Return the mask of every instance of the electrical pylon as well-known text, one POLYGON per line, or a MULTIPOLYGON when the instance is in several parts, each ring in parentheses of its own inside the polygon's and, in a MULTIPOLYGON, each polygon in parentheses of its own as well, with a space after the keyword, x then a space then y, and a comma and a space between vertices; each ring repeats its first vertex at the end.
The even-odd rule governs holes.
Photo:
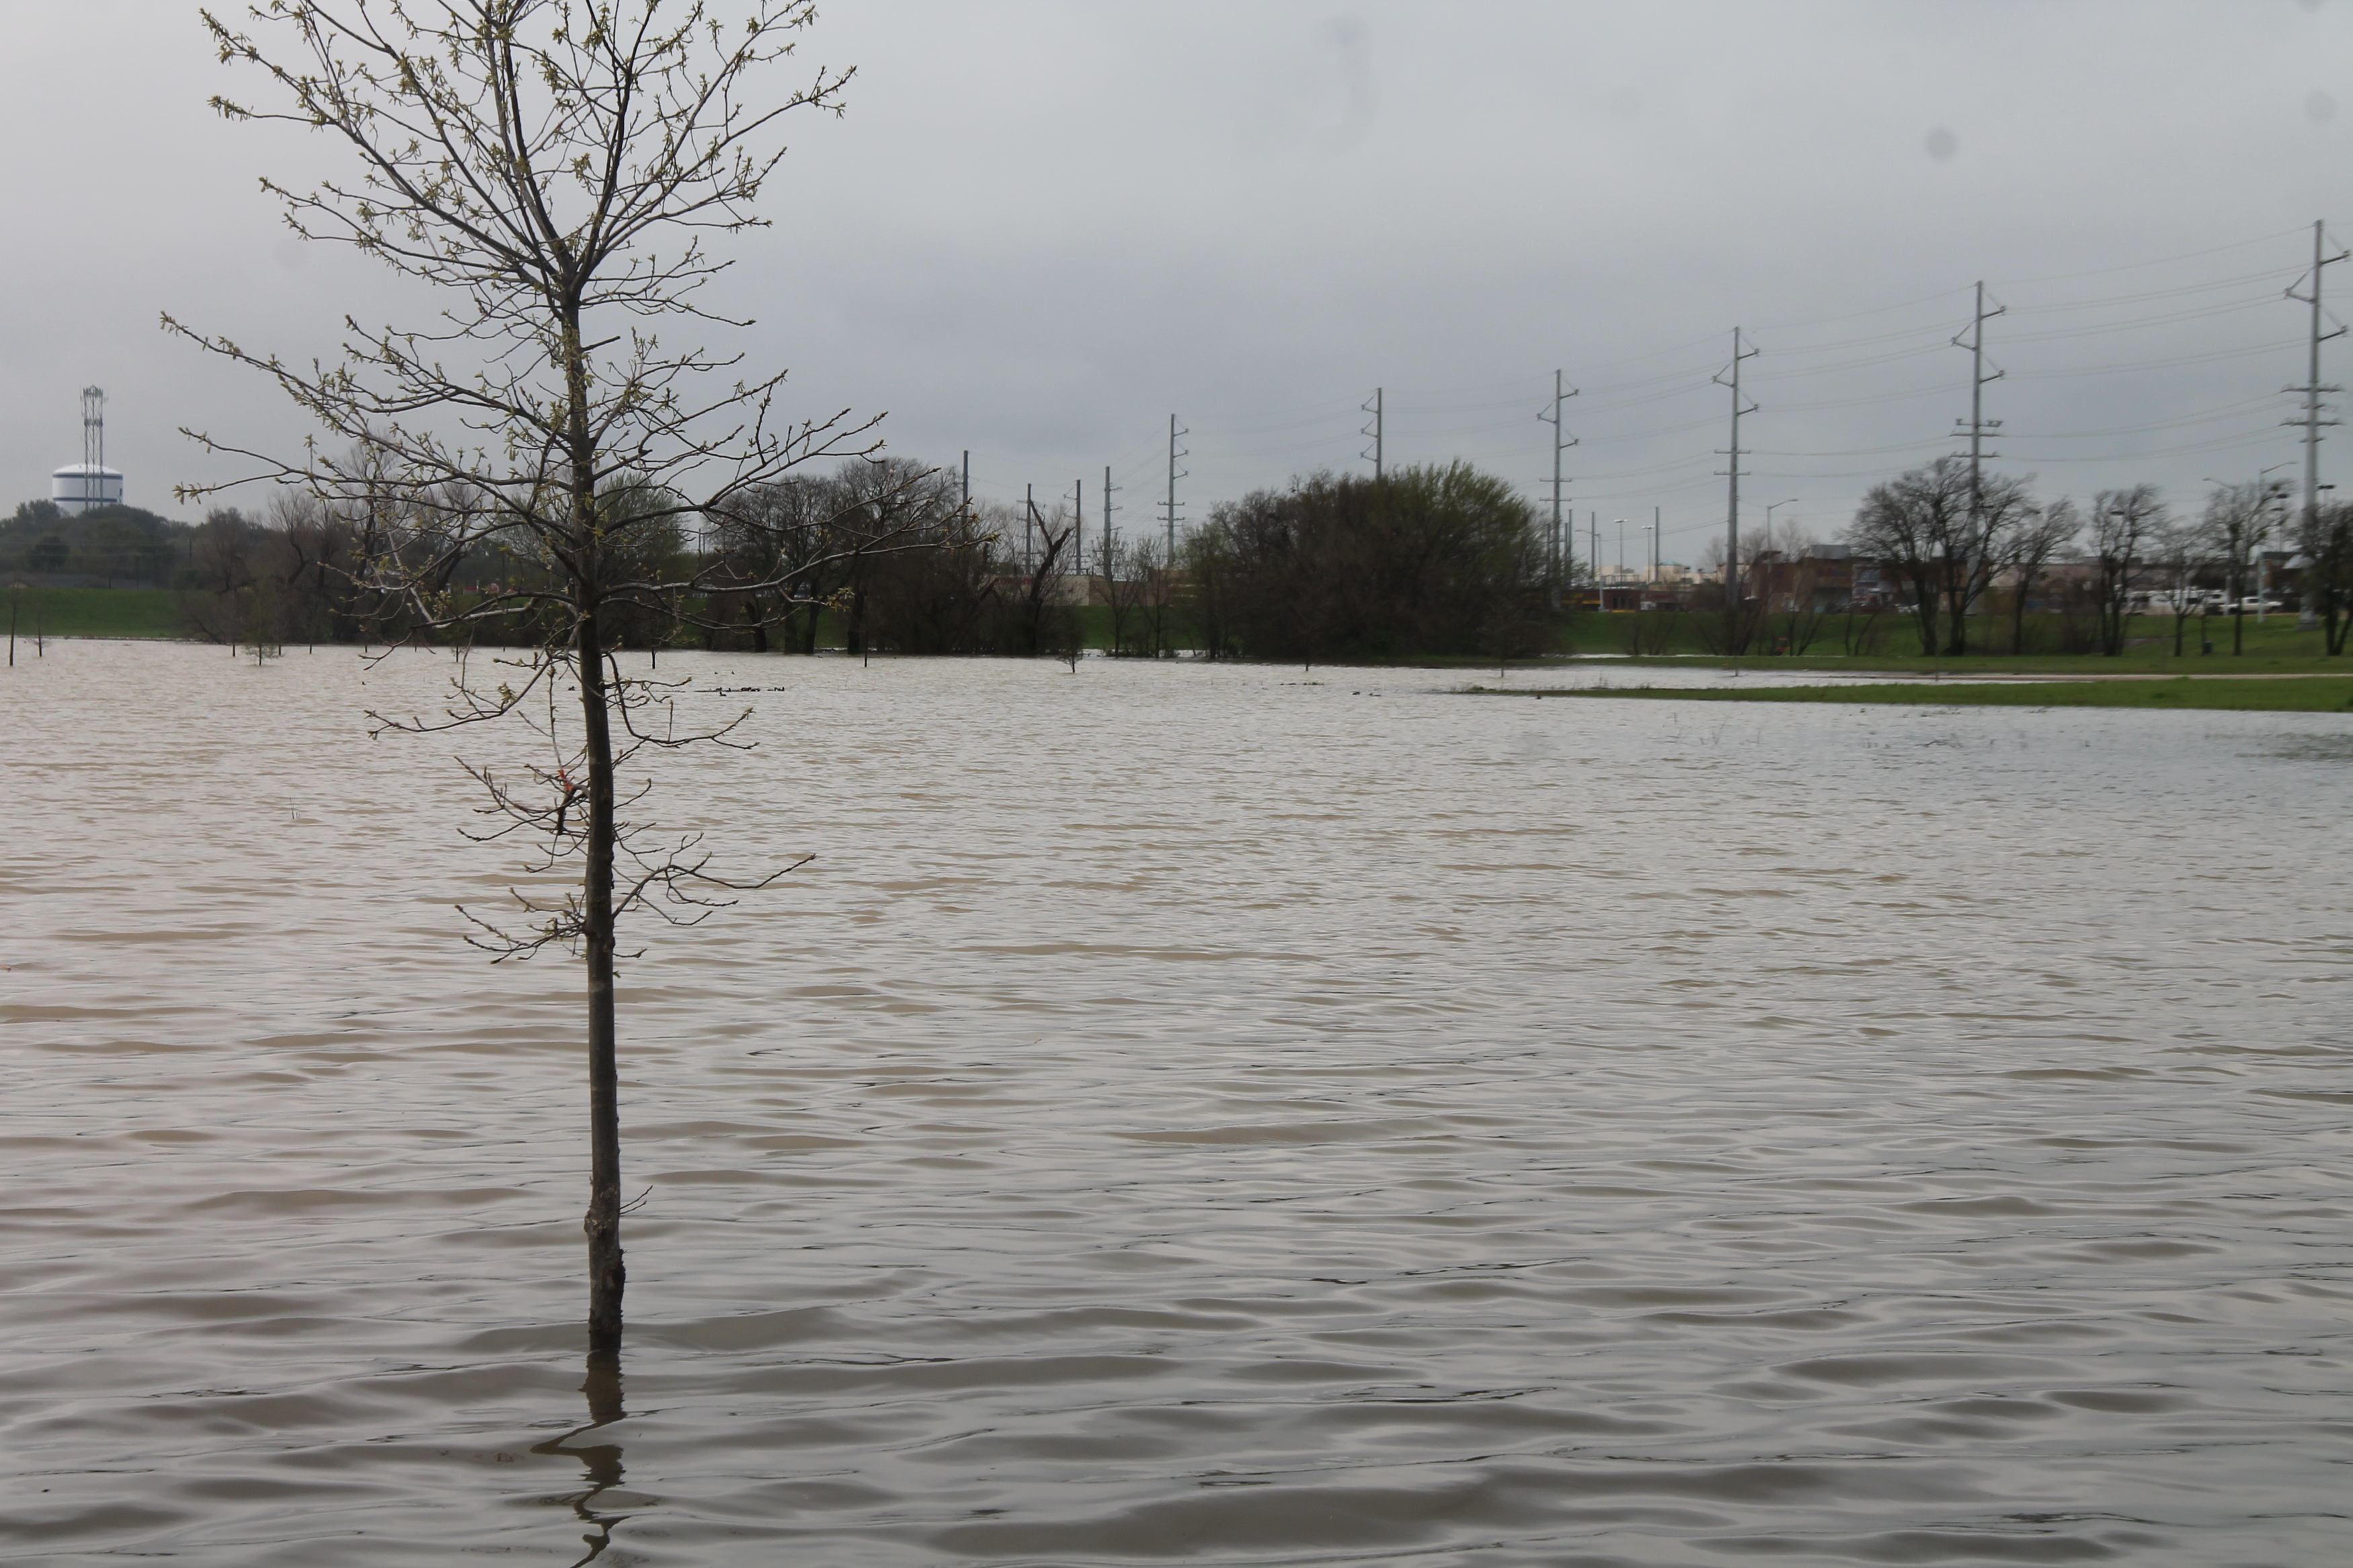
POLYGON ((1577 438, 1566 435, 1563 420, 1563 400, 1577 395, 1577 388, 1565 388, 1563 372, 1555 370, 1555 391, 1548 410, 1540 410, 1535 417, 1554 426, 1552 488, 1549 548, 1549 607, 1557 614, 1562 605, 1563 488, 1562 458, 1566 447, 1579 444, 1577 438))

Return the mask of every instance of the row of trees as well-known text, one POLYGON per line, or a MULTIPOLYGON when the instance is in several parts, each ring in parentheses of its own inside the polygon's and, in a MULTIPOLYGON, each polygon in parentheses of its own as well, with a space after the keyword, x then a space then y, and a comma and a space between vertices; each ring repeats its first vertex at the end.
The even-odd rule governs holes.
POLYGON ((1877 562, 1886 582, 1901 595, 1925 654, 1967 654, 1973 619, 1998 583, 2005 584, 2012 617, 2012 647, 2021 646, 2026 605, 2060 561, 2079 559, 2090 569, 2082 578, 2101 653, 2119 655, 2126 645, 2127 616, 2139 602, 2160 604, 2171 612, 2177 652, 2208 590, 2219 589, 2236 605, 2252 589, 2252 558, 2262 541, 2281 536, 2300 556, 2295 579, 2307 605, 2322 619, 2327 652, 2339 654, 2353 626, 2353 509, 2331 504, 2290 521, 2281 516, 2278 492, 2257 482, 2216 486, 2197 516, 2176 516, 2153 485, 2098 490, 2086 508, 2067 498, 2038 505, 2021 477, 1976 473, 1964 459, 1947 458, 1872 488, 1843 538, 1857 555, 1877 562))
MULTIPOLYGON (((1323 473, 1219 506, 1170 560, 1151 532, 1080 551, 1081 531, 1068 510, 966 503, 949 472, 882 457, 849 458, 828 474, 790 473, 706 514, 627 474, 607 486, 600 505, 612 514, 653 513, 625 531, 635 574, 672 586, 616 600, 605 633, 616 647, 680 646, 814 653, 825 626, 852 653, 1069 655, 1082 638, 1064 580, 1089 582, 1116 653, 1154 658, 1181 644, 1218 656, 1303 660, 1437 655, 1520 657, 1544 650, 1553 632, 1542 606, 1545 564, 1532 509, 1503 481, 1461 464, 1404 469, 1378 480, 1323 473)), ((2025 647, 2027 608, 2050 586, 2073 645, 2120 654, 2133 612, 2149 603, 2170 611, 2178 651, 2207 594, 2244 597, 2257 545, 2277 539, 2299 553, 2295 579, 2336 654, 2353 633, 2353 509, 2333 505, 2289 521, 2274 492, 2254 482, 2215 487, 2197 516, 2180 517, 2146 483, 2038 504, 2025 480, 1944 459, 1873 488, 1842 539, 1857 557, 1875 563, 1925 654, 1964 655, 2006 618, 2010 649, 2025 647)), ((118 507, 68 520, 29 502, 0 529, 0 542, 28 536, 61 562, 55 528, 73 527, 79 561, 111 549, 116 574, 176 583, 190 631, 227 645, 389 641, 432 633, 433 606, 370 584, 418 581, 409 565, 430 561, 429 592, 472 602, 513 597, 508 614, 469 620, 466 637, 528 647, 541 632, 524 596, 553 570, 519 532, 462 521, 471 499, 447 486, 427 506, 349 494, 332 506, 299 490, 283 491, 260 516, 218 508, 194 528, 118 507)), ((1734 607, 1703 588, 1694 631, 1709 651, 1736 653, 1768 644, 1801 652, 1827 635, 1860 652, 1879 634, 1852 606, 1825 605, 1793 541, 1758 538, 1743 565, 1752 591, 1768 569, 1789 580, 1734 607)))
MULTIPOLYGON (((599 498, 621 541, 614 568, 659 589, 615 595, 601 634, 616 648, 681 646, 811 654, 828 634, 851 652, 1067 657, 1082 645, 1082 626, 1065 584, 1081 583, 1102 606, 1112 652, 1157 658, 1182 643, 1223 657, 1311 659, 1440 654, 1523 657, 1546 646, 1543 559, 1531 510, 1504 481, 1462 464, 1406 469, 1377 480, 1322 474, 1218 507, 1170 560, 1152 533, 1092 544, 1080 561, 1081 530, 1068 510, 967 504, 953 474, 899 458, 851 458, 827 473, 790 473, 705 514, 662 489, 625 475, 599 498)), ((504 613, 470 615, 461 635, 485 642, 530 647, 543 632, 529 602, 554 570, 518 531, 463 524, 468 498, 447 487, 426 506, 351 495, 331 506, 301 491, 284 491, 259 518, 220 508, 192 531, 177 576, 190 631, 218 643, 264 647, 449 636, 443 611, 508 602, 504 613)))
POLYGON ((192 531, 187 526, 139 508, 117 504, 69 514, 47 499, 26 501, 0 521, 0 572, 11 574, 78 574, 113 584, 169 584, 185 561, 192 531))

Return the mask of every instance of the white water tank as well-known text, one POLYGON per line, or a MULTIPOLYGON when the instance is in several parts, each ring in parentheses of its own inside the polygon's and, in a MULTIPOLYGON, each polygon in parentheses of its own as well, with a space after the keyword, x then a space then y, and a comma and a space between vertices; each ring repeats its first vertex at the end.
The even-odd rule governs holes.
POLYGON ((121 504, 123 497, 123 476, 119 470, 87 463, 64 466, 53 470, 50 500, 63 511, 72 516, 97 507, 121 504))

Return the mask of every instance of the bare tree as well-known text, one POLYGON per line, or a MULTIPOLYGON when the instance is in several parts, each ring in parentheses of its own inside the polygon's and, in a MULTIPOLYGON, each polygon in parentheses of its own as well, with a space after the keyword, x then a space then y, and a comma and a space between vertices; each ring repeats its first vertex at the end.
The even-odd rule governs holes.
POLYGON ((2161 516, 2148 537, 2148 564, 2158 579, 2158 596, 2174 615, 2174 658, 2179 658, 2191 614, 2205 614, 2205 584, 2215 574, 2214 538, 2202 522, 2161 516))
POLYGON ((1141 593, 1141 584, 1135 581, 1137 542, 1106 538, 1100 548, 1107 614, 1109 653, 1114 658, 1128 653, 1128 642, 1141 593))
MULTIPOLYGON (((1132 539, 1116 540, 1106 553, 1105 595, 1111 652, 1115 656, 1157 658, 1166 641, 1174 594, 1163 542, 1147 529, 1132 539)), ((1212 658, 1229 649, 1223 620, 1222 575, 1215 571, 1187 557, 1194 574, 1194 607, 1204 647, 1212 658)))
POLYGON ((2017 526, 2008 541, 2006 565, 2012 578, 2012 655, 2024 653, 2026 608, 2037 584, 2059 552, 2070 545, 2083 528, 2083 517, 2071 499, 2062 497, 2017 526))
POLYGON ((1878 559, 1900 577, 1915 613, 1924 654, 1968 652, 1968 618, 2010 553, 2010 541, 2038 515, 2024 479, 1996 475, 1974 484, 1968 462, 1947 457, 1869 490, 1845 537, 1859 553, 1878 559))
POLYGON ((2341 656, 2353 627, 2353 504, 2335 503, 2305 512, 2298 521, 2297 545, 2305 563, 2301 569, 2300 590, 2306 608, 2319 615, 2324 630, 2324 647, 2328 656, 2341 656))
POLYGON ((1008 601, 1004 650, 1026 656, 1063 657, 1080 645, 1080 621, 1063 599, 1063 571, 1075 561, 1080 518, 1067 506, 1059 502, 1044 512, 1029 502, 1026 513, 1031 544, 1025 551, 1027 571, 1018 579, 1018 590, 1008 601))
POLYGON ((1936 563, 1946 542, 1964 524, 1970 489, 1966 464, 1947 458, 1872 488, 1846 534, 1856 552, 1877 559, 1910 603, 1923 655, 1936 654, 1941 646, 1939 620, 1944 601, 1936 563))
POLYGON ((2224 579, 2226 601, 2232 622, 2232 655, 2237 656, 2243 652, 2243 600, 2247 593, 2246 576, 2250 555, 2267 531, 2274 510, 2274 495, 2269 486, 2258 480, 2215 486, 2209 493, 2200 522, 2206 553, 2220 566, 2224 579))
POLYGON ((347 243, 440 294, 443 313, 430 327, 365 329, 348 318, 341 363, 303 368, 165 321, 207 349, 268 374, 332 440, 297 458, 278 458, 199 435, 208 448, 254 458, 262 477, 395 520, 398 541, 376 543, 364 568, 373 587, 399 595, 420 627, 524 623, 540 640, 489 685, 461 679, 446 713, 385 725, 431 731, 515 715, 543 730, 551 760, 521 779, 477 769, 501 834, 535 840, 538 867, 576 868, 577 887, 553 905, 518 896, 516 923, 488 925, 482 941, 503 958, 559 945, 585 959, 592 1165, 587 1230, 592 1352, 618 1349, 624 1282, 614 984, 617 921, 637 910, 691 923, 742 885, 720 877, 694 844, 622 819, 618 771, 635 755, 727 733, 681 734, 661 719, 668 689, 620 673, 616 626, 632 614, 674 614, 723 586, 751 594, 789 590, 784 566, 746 579, 709 552, 673 549, 682 523, 705 519, 743 532, 762 525, 755 500, 812 457, 863 449, 871 421, 787 419, 776 405, 784 376, 705 384, 737 363, 693 344, 696 327, 740 328, 701 301, 723 263, 704 240, 760 225, 754 204, 783 153, 781 121, 794 110, 838 111, 849 72, 819 69, 783 93, 765 86, 814 16, 807 0, 744 0, 723 19, 700 0, 273 0, 247 13, 252 35, 204 14, 223 61, 259 70, 275 106, 213 100, 230 121, 275 121, 326 133, 356 161, 358 178, 299 192, 267 182, 301 237, 347 243), (531 568, 496 594, 452 595, 449 574, 467 552, 495 542, 531 568))
MULTIPOLYGON (((1725 570, 1727 558, 1723 537, 1711 538, 1703 547, 1700 561, 1701 570, 1717 580, 1718 587, 1702 589, 1694 597, 1692 630, 1703 650, 1713 655, 1738 656, 1747 653, 1760 628, 1763 602, 1753 594, 1755 563, 1767 551, 1761 542, 1746 546, 1739 574, 1743 592, 1740 604, 1731 604, 1725 584, 1731 574, 1725 570)), ((1606 598, 1597 583, 1595 604, 1598 609, 1606 598)))
POLYGON ((2100 652, 2112 657, 2122 654, 2126 638, 2125 626, 2137 574, 2163 544, 2162 532, 2168 526, 2168 515, 2154 486, 2144 484, 2123 489, 2103 490, 2094 496, 2089 517, 2089 542, 2096 574, 2094 588, 2100 652))

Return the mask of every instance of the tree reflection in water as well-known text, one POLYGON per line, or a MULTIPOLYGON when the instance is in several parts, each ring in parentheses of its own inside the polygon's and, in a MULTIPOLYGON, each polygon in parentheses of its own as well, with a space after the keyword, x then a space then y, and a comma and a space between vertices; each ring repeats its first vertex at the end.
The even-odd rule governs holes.
POLYGON ((613 1443, 576 1445, 576 1439, 623 1418, 626 1414, 622 1401, 623 1379, 617 1352, 590 1352, 582 1391, 586 1399, 590 1420, 585 1425, 532 1447, 533 1454, 572 1457, 582 1462, 588 1485, 586 1490, 562 1498, 583 1521, 594 1527, 595 1532, 582 1537, 589 1550, 571 1565, 577 1568, 597 1558, 611 1542, 611 1530, 629 1515, 599 1512, 594 1505, 601 1494, 620 1485, 624 1474, 621 1446, 613 1443))

